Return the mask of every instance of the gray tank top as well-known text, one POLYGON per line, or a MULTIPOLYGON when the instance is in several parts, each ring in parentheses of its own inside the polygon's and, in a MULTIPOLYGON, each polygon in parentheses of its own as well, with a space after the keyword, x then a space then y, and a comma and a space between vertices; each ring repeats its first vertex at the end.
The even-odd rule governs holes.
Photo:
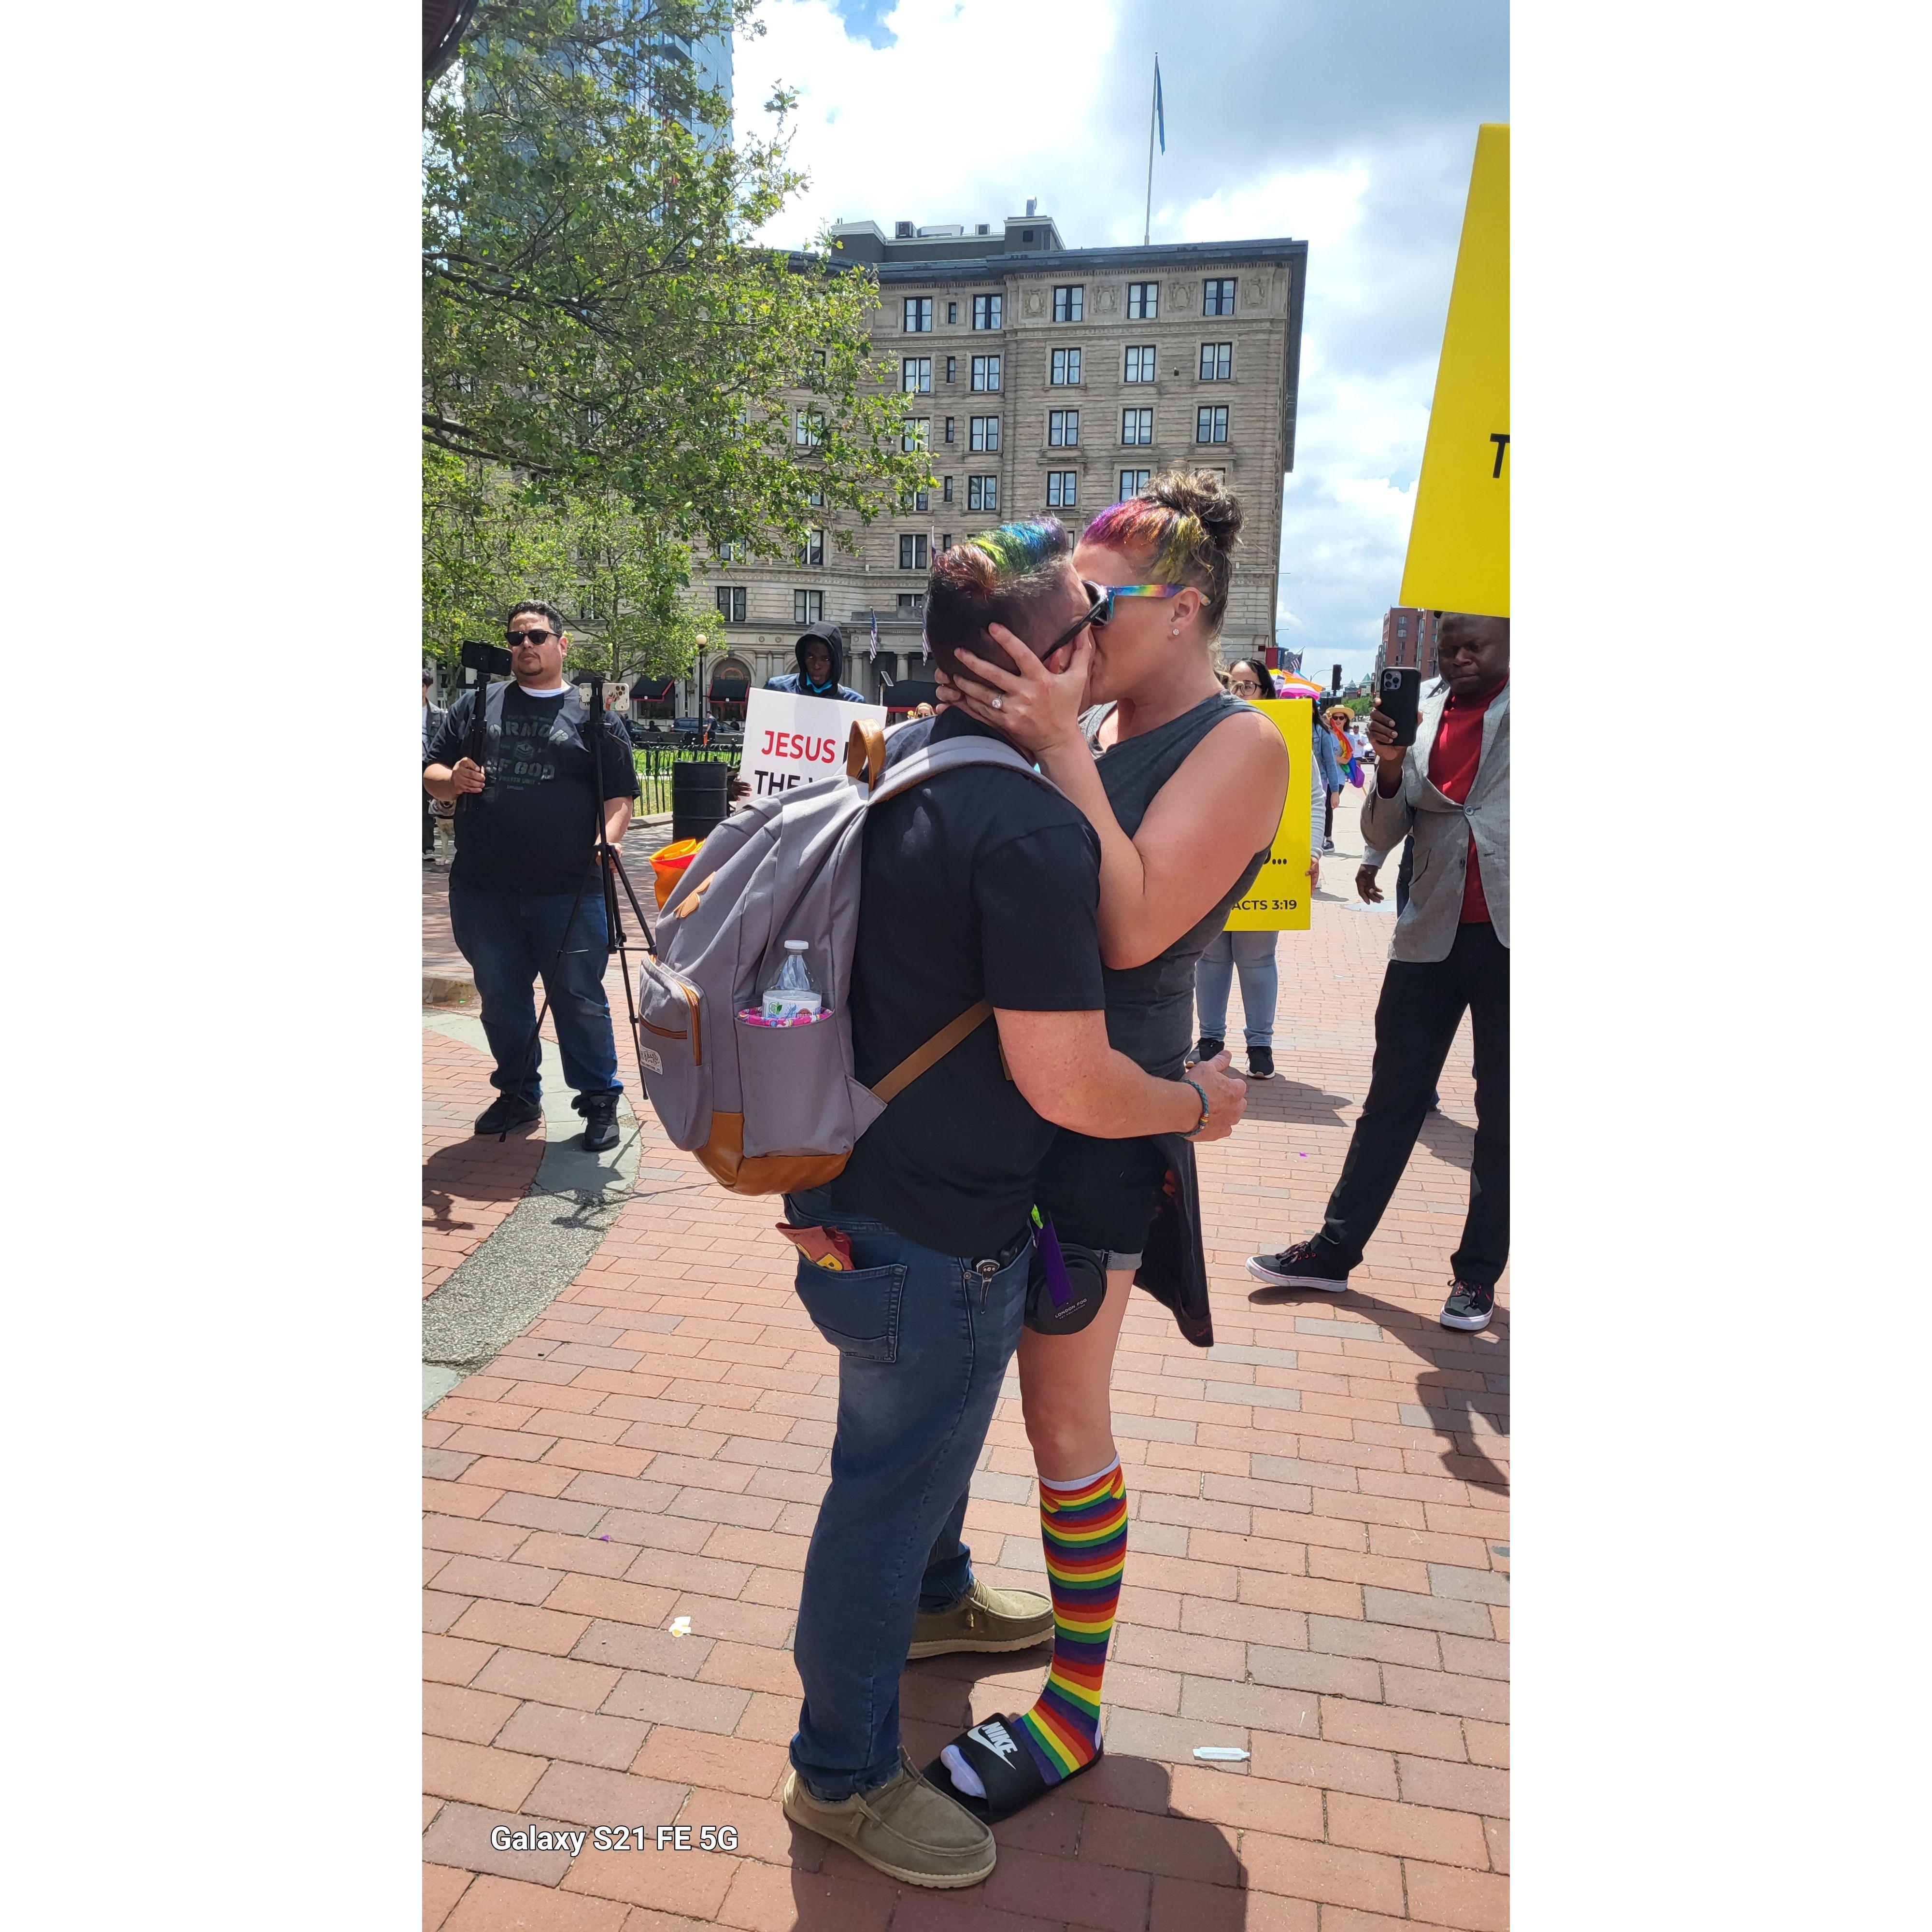
MULTIPOLYGON (((1199 958, 1222 929, 1231 908, 1251 888, 1269 854, 1268 846, 1258 853, 1220 903, 1154 958, 1133 968, 1103 968, 1109 1043, 1156 1078, 1172 1078, 1180 1072, 1192 1040, 1195 970, 1199 958)), ((1081 722, 1111 806, 1121 830, 1132 838, 1156 795, 1207 734, 1226 718, 1249 708, 1227 692, 1218 692, 1156 729, 1102 749, 1099 732, 1114 706, 1100 706, 1084 714, 1081 722)))

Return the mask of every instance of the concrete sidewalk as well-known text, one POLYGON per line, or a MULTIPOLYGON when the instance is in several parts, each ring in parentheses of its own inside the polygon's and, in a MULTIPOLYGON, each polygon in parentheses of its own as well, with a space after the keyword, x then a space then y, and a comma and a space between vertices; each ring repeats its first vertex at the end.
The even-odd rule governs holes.
MULTIPOLYGON (((1436 1323, 1465 1204, 1473 1118, 1466 1029, 1448 1060, 1442 1098, 1352 1292, 1340 1298, 1259 1288, 1243 1260, 1313 1229, 1364 1093, 1393 901, 1373 913, 1351 906, 1359 841, 1347 797, 1310 934, 1283 935, 1276 1081, 1256 1088, 1238 1134, 1201 1152, 1217 1346, 1194 1350, 1146 1297, 1129 1313, 1113 1386, 1131 1520, 1125 1587, 1106 1682, 1107 1761, 998 1832, 1000 1865, 984 1887, 948 1894, 899 1888, 783 1819, 775 1803, 800 1694, 788 1648, 801 1570, 831 1443, 837 1359, 798 1307, 774 1203, 727 1196, 643 1118, 634 1189, 587 1264, 542 1315, 426 1417, 425 1926, 452 1931, 680 1932, 688 1928, 1192 1932, 1368 1932, 1391 1926, 1498 1928, 1507 1924, 1508 1278, 1491 1330, 1469 1337, 1436 1323), (490 1834, 602 1828, 581 1851, 494 1850, 490 1834), (1191 1754, 1210 1743, 1247 1748, 1247 1764, 1209 1767, 1191 1754), (692 1850, 656 1846, 661 1826, 690 1827, 692 1850)), ((1010 1382, 990 1434, 968 1525, 977 1565, 990 1580, 1044 1588, 1029 1454, 1010 1382)), ((1018 1658, 940 1658, 908 1667, 902 1684, 907 1747, 921 1762, 964 1722, 1029 1701, 1044 1676, 1045 1648, 1018 1658)), ((481 1054, 436 1035, 433 1098, 488 1090, 481 1054)), ((502 1152, 484 1186, 508 1190, 515 1175, 502 1152)), ((459 1238, 485 1243, 478 1202, 459 1238)))

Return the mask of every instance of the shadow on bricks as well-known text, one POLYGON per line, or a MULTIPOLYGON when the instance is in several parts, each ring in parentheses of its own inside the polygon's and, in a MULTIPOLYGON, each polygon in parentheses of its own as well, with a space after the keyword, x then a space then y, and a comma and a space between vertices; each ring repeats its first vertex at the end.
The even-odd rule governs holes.
POLYGON ((514 1130, 501 1144, 494 1135, 458 1139, 436 1150, 423 1163, 422 1171, 422 1200, 433 1216, 429 1225, 442 1230, 460 1229, 470 1225, 451 1218, 456 1202, 519 1202, 526 1192, 545 1148, 545 1140, 533 1124, 514 1130))
MULTIPOLYGON (((1312 1125, 1340 1125, 1344 1110, 1358 1105, 1354 1097, 1328 1093, 1321 1088, 1283 1076, 1270 1081, 1248 1084, 1245 1120, 1312 1125)), ((1239 1054, 1229 1070, 1239 1076, 1243 1064, 1239 1054)))
POLYGON ((1419 1403, 1436 1428, 1462 1436, 1472 1446, 1442 1451, 1442 1460, 1446 1474, 1504 1496, 1509 1490, 1509 1474, 1482 1450, 1482 1435, 1507 1436, 1508 1402, 1489 1388, 1490 1374, 1506 1373, 1509 1356, 1510 1315, 1508 1309, 1498 1303, 1486 1334, 1496 1340, 1483 1344, 1483 1355, 1473 1352, 1474 1338, 1440 1328, 1432 1316, 1418 1317, 1415 1311, 1352 1288, 1340 1295, 1298 1288, 1264 1287, 1251 1290, 1246 1298, 1255 1306, 1304 1306, 1318 1317, 1334 1309, 1360 1314, 1379 1324, 1384 1338, 1407 1348, 1430 1367, 1416 1379, 1419 1403), (1492 1365, 1486 1373, 1485 1356, 1492 1357, 1492 1365))

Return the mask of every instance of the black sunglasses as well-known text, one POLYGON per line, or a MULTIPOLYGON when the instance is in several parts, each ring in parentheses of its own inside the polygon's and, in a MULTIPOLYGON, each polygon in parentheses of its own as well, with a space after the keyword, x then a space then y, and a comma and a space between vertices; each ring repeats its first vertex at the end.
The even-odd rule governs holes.
POLYGON ((556 634, 547 628, 538 628, 519 631, 512 630, 506 633, 508 641, 512 646, 525 643, 540 645, 556 634))

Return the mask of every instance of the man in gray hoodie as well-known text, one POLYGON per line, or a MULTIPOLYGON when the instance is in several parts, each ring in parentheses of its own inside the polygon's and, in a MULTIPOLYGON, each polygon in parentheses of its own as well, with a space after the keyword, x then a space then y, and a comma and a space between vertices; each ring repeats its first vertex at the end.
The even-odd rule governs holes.
POLYGON ((835 622, 820 622, 811 626, 800 636, 796 646, 796 672, 778 675, 768 680, 764 688, 856 703, 867 702, 862 694, 842 682, 844 665, 844 644, 842 628, 835 622))

